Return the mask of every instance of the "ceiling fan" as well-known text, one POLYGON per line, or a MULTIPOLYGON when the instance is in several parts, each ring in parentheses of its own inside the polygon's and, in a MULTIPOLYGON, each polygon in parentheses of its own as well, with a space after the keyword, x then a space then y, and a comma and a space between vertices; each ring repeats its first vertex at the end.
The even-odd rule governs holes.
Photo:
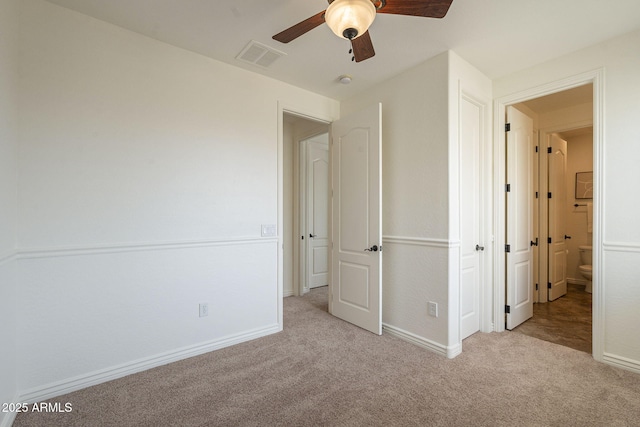
POLYGON ((425 17, 438 18, 444 18, 453 0, 328 0, 329 4, 327 9, 273 36, 274 40, 284 43, 288 43, 320 25, 325 22, 338 37, 350 40, 353 54, 352 60, 360 62, 373 57, 375 53, 368 29, 378 13, 382 13, 425 17))

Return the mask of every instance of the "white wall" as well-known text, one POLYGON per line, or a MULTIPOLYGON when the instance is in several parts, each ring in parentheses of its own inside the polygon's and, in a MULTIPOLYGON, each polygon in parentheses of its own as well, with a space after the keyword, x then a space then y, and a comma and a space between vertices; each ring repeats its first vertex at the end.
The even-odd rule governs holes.
MULTIPOLYGON (((18 0, 0 0, 0 348, 0 403, 11 402, 17 397, 17 381, 15 369, 16 361, 16 293, 17 279, 15 275, 15 233, 17 218, 17 141, 18 137, 17 126, 17 74, 18 0)), ((13 418, 12 414, 0 412, 0 425, 7 425, 13 418)))
POLYGON ((603 167, 602 222, 602 247, 596 247, 596 256, 602 259, 601 271, 593 271, 599 283, 604 289, 601 307, 604 327, 604 347, 602 360, 640 371, 640 337, 634 328, 640 321, 640 312, 636 309, 640 298, 640 289, 633 277, 640 277, 640 223, 636 220, 640 215, 640 201, 635 197, 629 197, 629 183, 640 182, 640 169, 636 164, 640 154, 640 127, 637 123, 637 118, 640 114, 640 105, 637 101, 640 96, 640 58, 637 48, 640 43, 640 32, 634 32, 494 81, 494 98, 509 96, 562 79, 604 67, 604 142, 602 148, 603 167))
MULTIPOLYGON (((491 82, 485 77, 453 52, 446 52, 379 85, 375 89, 343 102, 341 106, 343 116, 377 102, 382 102, 383 236, 383 322, 387 331, 396 333, 419 344, 452 357, 459 351, 460 344, 458 324, 459 290, 459 217, 458 213, 459 193, 458 109, 462 93, 471 93, 490 105, 491 82), (437 318, 427 316, 427 301, 437 302, 440 314, 437 318)), ((490 111, 486 131, 489 136, 490 111)))
POLYGON ((24 398, 41 398, 148 367, 280 330, 278 309, 282 290, 278 288, 279 238, 261 238, 261 224, 278 224, 278 103, 295 105, 324 117, 338 117, 338 102, 153 40, 39 0, 22 1, 21 35, 19 236, 19 307, 18 326, 18 386, 24 398), (198 303, 209 303, 209 317, 198 318, 198 303))

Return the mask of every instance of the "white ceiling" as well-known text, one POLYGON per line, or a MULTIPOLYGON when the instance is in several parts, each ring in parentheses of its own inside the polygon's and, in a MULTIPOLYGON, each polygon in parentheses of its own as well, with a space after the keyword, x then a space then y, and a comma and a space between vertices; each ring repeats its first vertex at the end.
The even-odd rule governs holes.
POLYGON ((640 28, 640 0, 454 0, 445 19, 435 19, 379 14, 369 30, 377 56, 360 63, 351 62, 348 42, 336 37, 325 24, 288 44, 282 44, 271 39, 272 35, 325 9, 328 4, 325 0, 48 0, 54 3, 191 51, 286 82, 337 99, 347 98, 442 52, 451 49, 491 78, 496 78, 599 42, 640 28), (266 69, 239 61, 235 57, 252 39, 288 54, 266 69), (336 78, 343 74, 354 76, 351 85, 341 85, 336 78))

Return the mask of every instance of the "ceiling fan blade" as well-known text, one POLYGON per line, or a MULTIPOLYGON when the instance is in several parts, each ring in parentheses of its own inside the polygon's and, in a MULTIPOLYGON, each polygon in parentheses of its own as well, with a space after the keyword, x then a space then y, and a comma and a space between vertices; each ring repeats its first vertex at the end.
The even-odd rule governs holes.
POLYGON ((369 31, 367 31, 360 36, 356 38, 351 41, 353 50, 354 57, 356 62, 360 62, 375 56, 375 52, 373 46, 370 36, 369 31))
POLYGON ((272 38, 277 41, 284 43, 288 43, 320 25, 325 22, 324 17, 325 11, 323 11, 307 19, 302 21, 287 29, 273 36, 272 38))
POLYGON ((425 17, 438 18, 442 18, 446 15, 453 0, 386 0, 385 5, 376 12, 381 13, 404 15, 425 17))

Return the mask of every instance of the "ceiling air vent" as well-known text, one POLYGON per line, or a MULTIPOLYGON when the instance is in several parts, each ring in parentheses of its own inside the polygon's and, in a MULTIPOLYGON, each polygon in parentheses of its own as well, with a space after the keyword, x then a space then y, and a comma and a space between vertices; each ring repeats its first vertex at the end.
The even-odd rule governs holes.
POLYGON ((286 55, 285 53, 274 49, 260 43, 252 40, 240 53, 236 58, 243 61, 259 66, 263 68, 267 68, 280 57, 286 55))

